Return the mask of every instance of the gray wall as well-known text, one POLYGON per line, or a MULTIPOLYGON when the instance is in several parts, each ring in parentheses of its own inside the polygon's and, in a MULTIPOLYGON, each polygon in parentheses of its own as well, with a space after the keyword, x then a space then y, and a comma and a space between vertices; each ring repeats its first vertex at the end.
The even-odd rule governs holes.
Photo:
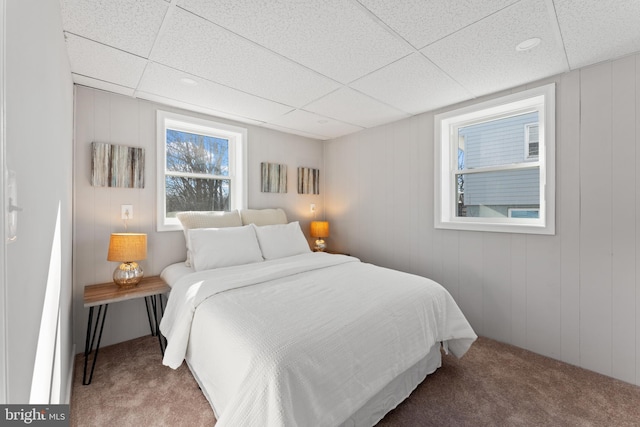
POLYGON ((45 389, 53 387, 52 400, 65 400, 70 392, 69 378, 73 354, 71 298, 72 176, 73 87, 62 31, 59 2, 55 0, 8 0, 6 13, 6 168, 15 171, 17 178, 18 204, 23 210, 19 213, 17 239, 6 246, 7 348, 8 389, 7 398, 8 403, 29 403, 36 351, 43 356, 44 375, 37 378, 36 383, 45 389), (58 312, 60 317, 57 332, 60 342, 61 358, 54 360, 53 341, 38 347, 41 322, 48 326, 56 323, 58 312), (53 246, 54 230, 59 219, 61 242, 53 246), (53 315, 43 319, 43 312, 53 315))
POLYGON ((327 189, 325 203, 332 232, 327 244, 368 261, 430 277, 441 283, 451 292, 478 334, 509 343, 635 384, 640 385, 640 170, 640 79, 640 54, 557 76, 539 83, 557 82, 556 236, 547 236, 442 230, 434 230, 433 197, 434 134, 433 121, 435 112, 422 114, 408 119, 327 142, 324 151, 327 189))
MULTIPOLYGON (((74 309, 75 341, 78 353, 83 350, 88 312, 82 304, 84 286, 111 281, 113 271, 118 264, 106 261, 110 233, 124 231, 124 224, 120 215, 121 204, 133 204, 134 218, 128 222, 128 231, 148 233, 148 259, 141 262, 146 275, 157 275, 170 263, 184 261, 187 255, 182 231, 156 232, 156 111, 160 109, 237 125, 248 128, 248 203, 250 208, 283 207, 290 221, 299 220, 305 233, 313 217, 308 207, 312 203, 316 203, 318 219, 323 217, 323 187, 320 195, 297 195, 297 166, 320 168, 322 164, 322 142, 258 127, 177 109, 150 102, 76 85, 75 100, 76 104, 74 182, 74 309), (91 160, 90 148, 92 141, 125 145, 146 148, 145 189, 133 189, 94 187, 90 186, 91 160), (288 193, 260 193, 260 162, 282 163, 288 165, 288 193)), ((150 334, 143 299, 109 305, 102 344, 107 345, 150 334)))

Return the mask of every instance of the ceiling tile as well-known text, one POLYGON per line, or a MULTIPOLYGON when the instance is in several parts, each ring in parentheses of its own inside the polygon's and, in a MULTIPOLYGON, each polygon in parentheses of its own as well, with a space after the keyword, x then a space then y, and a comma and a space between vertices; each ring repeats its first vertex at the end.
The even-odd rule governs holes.
POLYGON ((568 65, 556 31, 549 17, 545 1, 531 0, 522 1, 463 29, 421 50, 424 55, 476 96, 495 92, 557 74, 568 71, 568 65), (516 44, 536 36, 542 40, 540 46, 528 51, 515 51, 516 44))
POLYGON ((416 114, 459 102, 474 97, 467 91, 419 53, 414 53, 381 69, 349 85, 351 87, 398 109, 412 114, 416 114))
POLYGON ((636 0, 616 0, 614 7, 611 2, 599 0, 555 0, 555 7, 557 16, 570 65, 572 69, 626 55, 640 50, 640 2, 636 0))
POLYGON ((72 72, 122 86, 132 88, 136 87, 147 63, 145 59, 102 44, 67 33, 65 37, 72 72))
POLYGON ((304 109, 324 116, 329 117, 362 127, 370 127, 379 125, 401 119, 410 116, 408 114, 386 105, 349 88, 344 87, 322 98, 307 105, 304 109))
POLYGON ((335 138, 362 130, 362 128, 302 110, 294 110, 274 120, 270 121, 268 125, 275 125, 279 127, 284 128, 307 132, 316 135, 321 139, 326 139, 335 138))
POLYGON ((268 121, 291 111, 292 107, 259 98, 231 88, 214 83, 156 63, 150 63, 145 70, 138 89, 144 92, 151 93, 211 109, 220 111, 261 121, 268 121), (181 82, 182 78, 192 79, 193 84, 181 82))
POLYGON ((136 91, 135 95, 137 98, 146 100, 169 106, 180 108, 189 111, 201 113, 221 118, 224 118, 240 122, 257 125, 262 125, 263 122, 223 112, 181 101, 154 94, 141 91, 136 91))
POLYGON ((431 0, 405 0, 400 3, 396 0, 357 0, 414 46, 419 49, 504 8, 520 0, 459 0, 453 1, 431 0))
POLYGON ((293 134, 301 136, 312 139, 321 140, 325 140, 330 139, 320 135, 316 135, 309 132, 301 131, 296 129, 292 129, 268 123, 265 123, 260 126, 262 127, 271 129, 288 134, 293 134))
POLYGON ((170 17, 151 54, 151 58, 155 61, 227 86, 268 99, 297 107, 305 104, 339 87, 338 83, 324 77, 250 42, 182 9, 176 8, 170 17))
POLYGON ((145 57, 148 57, 169 5, 164 0, 112 0, 106 1, 84 0, 61 0, 63 27, 65 31, 145 57))
POLYGON ((334 0, 261 1, 251 0, 181 0, 181 6, 217 24, 342 83, 348 83, 410 53, 414 50, 405 42, 382 26, 354 1, 334 0))

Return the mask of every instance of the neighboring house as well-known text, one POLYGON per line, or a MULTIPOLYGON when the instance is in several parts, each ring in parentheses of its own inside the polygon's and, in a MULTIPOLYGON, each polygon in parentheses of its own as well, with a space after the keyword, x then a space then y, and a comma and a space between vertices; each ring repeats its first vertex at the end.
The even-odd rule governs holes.
POLYGON ((534 165, 538 160, 538 113, 534 112, 466 126, 459 128, 459 161, 458 169, 469 171, 482 168, 488 168, 483 172, 458 174, 458 216, 471 217, 524 217, 537 218, 540 202, 539 179, 539 168, 534 165), (521 165, 525 163, 531 163, 532 168, 510 169, 515 165, 521 165))

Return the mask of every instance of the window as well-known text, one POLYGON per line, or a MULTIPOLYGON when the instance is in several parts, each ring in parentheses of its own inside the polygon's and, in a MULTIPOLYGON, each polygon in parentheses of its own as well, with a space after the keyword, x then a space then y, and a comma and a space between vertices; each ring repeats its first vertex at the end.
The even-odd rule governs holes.
POLYGON ((435 116, 435 227, 450 229, 547 234, 555 234, 555 86, 552 84, 440 114, 435 116))
POLYGON ((246 177, 245 158, 247 134, 246 129, 230 125, 162 111, 158 111, 157 116, 158 162, 157 166, 158 176, 157 183, 158 191, 157 206, 158 218, 157 231, 176 230, 181 228, 175 214, 180 211, 228 211, 246 207, 246 177))
POLYGON ((539 209, 535 208, 528 209, 526 208, 509 208, 508 213, 508 217, 519 218, 539 218, 539 209))
POLYGON ((537 123, 531 123, 525 125, 525 160, 529 161, 538 159, 539 151, 539 127, 537 123))

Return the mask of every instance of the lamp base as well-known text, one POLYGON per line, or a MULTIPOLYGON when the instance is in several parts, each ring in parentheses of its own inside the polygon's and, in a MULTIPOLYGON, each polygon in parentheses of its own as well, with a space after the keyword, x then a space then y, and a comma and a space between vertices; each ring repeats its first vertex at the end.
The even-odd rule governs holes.
POLYGON ((137 262, 124 262, 118 266, 115 270, 113 274, 113 281, 122 289, 126 289, 135 287, 140 282, 144 275, 142 269, 137 262))
POLYGON ((322 239, 317 239, 315 242, 315 244, 314 251, 318 252, 325 251, 326 247, 325 241, 322 239))

